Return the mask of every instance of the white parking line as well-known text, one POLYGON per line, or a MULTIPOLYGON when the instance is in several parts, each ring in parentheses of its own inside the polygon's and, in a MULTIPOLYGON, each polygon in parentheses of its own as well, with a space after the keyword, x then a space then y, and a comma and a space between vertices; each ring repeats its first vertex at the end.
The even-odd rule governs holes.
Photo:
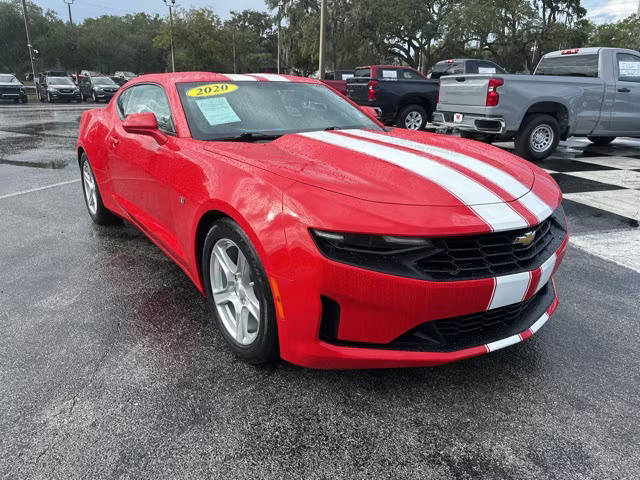
POLYGON ((8 194, 0 196, 0 200, 13 197, 22 195, 36 192, 47 189, 53 188, 70 184, 80 182, 80 179, 75 179, 69 181, 61 182, 40 187, 21 191, 8 194))
POLYGON ((575 235, 570 238, 570 243, 575 246, 589 253, 610 261, 640 273, 640 257, 638 254, 640 247, 640 230, 637 229, 633 230, 621 230, 605 232, 600 232, 593 234, 575 235))

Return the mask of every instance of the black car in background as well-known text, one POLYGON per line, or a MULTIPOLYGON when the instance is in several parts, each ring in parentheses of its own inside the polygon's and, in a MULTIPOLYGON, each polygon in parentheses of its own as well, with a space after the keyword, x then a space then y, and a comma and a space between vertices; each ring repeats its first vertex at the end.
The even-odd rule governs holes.
POLYGON ((26 91, 24 85, 12 74, 4 74, 0 73, 0 100, 12 100, 16 103, 26 103, 28 100, 26 91))
POLYGON ((84 75, 80 77, 78 85, 80 89, 81 96, 83 101, 91 100, 95 102, 103 101, 108 102, 119 89, 119 85, 113 81, 110 77, 102 75, 95 76, 84 75))
POLYGON ((36 84, 36 92, 39 99, 42 102, 48 101, 50 103, 57 101, 64 101, 69 102, 71 101, 80 102, 81 99, 79 90, 73 82, 72 78, 64 72, 44 72, 39 75, 36 84))
POLYGON ((116 71, 113 76, 109 77, 111 78, 120 86, 124 85, 126 82, 138 76, 134 73, 129 71, 116 71))

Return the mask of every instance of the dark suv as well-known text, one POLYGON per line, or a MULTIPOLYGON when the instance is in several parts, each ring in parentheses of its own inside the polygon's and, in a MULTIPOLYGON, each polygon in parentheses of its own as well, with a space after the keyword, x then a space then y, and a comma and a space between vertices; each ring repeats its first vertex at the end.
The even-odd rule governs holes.
POLYGON ((12 74, 4 74, 0 73, 0 100, 12 100, 17 103, 27 103, 27 94, 23 84, 12 74))
POLYGON ((81 76, 78 84, 81 94, 83 100, 92 100, 93 102, 104 101, 108 102, 119 89, 119 85, 114 82, 109 76, 94 76, 84 75, 81 76))
POLYGON ((47 101, 51 103, 59 100, 80 102, 80 92, 73 82, 72 78, 66 75, 61 75, 62 72, 46 72, 40 74, 36 83, 37 96, 41 102, 47 101))

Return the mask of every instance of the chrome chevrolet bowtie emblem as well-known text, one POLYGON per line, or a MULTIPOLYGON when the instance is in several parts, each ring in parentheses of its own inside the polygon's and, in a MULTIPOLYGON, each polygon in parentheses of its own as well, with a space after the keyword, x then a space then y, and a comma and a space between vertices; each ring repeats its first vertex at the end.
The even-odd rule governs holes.
POLYGON ((535 238, 536 234, 535 231, 529 231, 520 236, 516 237, 512 243, 513 245, 528 246, 532 243, 535 238))

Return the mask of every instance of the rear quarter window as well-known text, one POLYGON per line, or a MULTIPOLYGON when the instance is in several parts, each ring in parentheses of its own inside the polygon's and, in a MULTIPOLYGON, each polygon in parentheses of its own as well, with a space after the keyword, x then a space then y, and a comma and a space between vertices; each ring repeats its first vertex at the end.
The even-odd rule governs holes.
POLYGON ((541 60, 536 69, 534 75, 569 76, 588 77, 597 78, 599 73, 598 64, 598 54, 593 55, 566 55, 558 57, 548 57, 541 60))
POLYGON ((640 57, 631 54, 619 53, 617 56, 618 74, 618 78, 620 81, 635 82, 640 83, 640 57))

